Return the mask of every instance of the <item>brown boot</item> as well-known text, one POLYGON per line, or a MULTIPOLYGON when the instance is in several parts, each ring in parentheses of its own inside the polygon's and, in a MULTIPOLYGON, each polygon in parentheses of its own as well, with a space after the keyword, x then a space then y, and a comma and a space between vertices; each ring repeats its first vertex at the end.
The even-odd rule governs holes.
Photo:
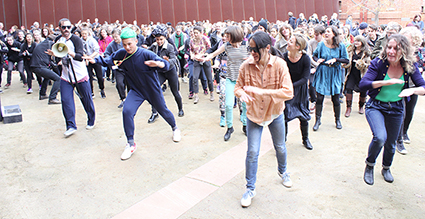
POLYGON ((366 97, 360 97, 359 102, 359 114, 363 114, 365 113, 364 106, 366 101, 366 97))
POLYGON ((348 117, 346 118, 350 117, 351 112, 352 108, 352 94, 346 94, 346 108, 345 117, 348 117))

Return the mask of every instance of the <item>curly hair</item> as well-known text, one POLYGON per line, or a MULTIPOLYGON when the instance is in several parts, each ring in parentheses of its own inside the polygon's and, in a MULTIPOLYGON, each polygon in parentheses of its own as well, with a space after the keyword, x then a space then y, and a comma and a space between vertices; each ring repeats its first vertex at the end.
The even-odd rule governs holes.
POLYGON ((402 67, 410 73, 414 72, 415 65, 414 67, 415 59, 413 53, 413 49, 410 45, 409 41, 408 40, 404 35, 398 34, 394 34, 389 37, 384 49, 381 52, 379 57, 382 61, 387 59, 387 51, 388 45, 391 40, 394 40, 397 44, 397 50, 402 52, 401 53, 401 57, 399 61, 402 67))
POLYGON ((411 39, 411 45, 415 47, 420 47, 423 41, 423 35, 421 31, 414 26, 409 26, 411 27, 406 27, 402 29, 399 33, 400 34, 405 35, 403 36, 410 35, 411 39))

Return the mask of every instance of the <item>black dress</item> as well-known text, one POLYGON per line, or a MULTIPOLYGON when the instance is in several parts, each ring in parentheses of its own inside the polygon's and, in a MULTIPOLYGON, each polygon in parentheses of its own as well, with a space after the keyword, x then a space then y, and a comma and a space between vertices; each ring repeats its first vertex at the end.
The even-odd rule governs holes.
POLYGON ((357 92, 360 92, 359 85, 359 83, 361 79, 361 72, 355 67, 356 63, 355 61, 360 59, 362 55, 363 52, 361 52, 358 54, 357 55, 354 51, 353 53, 351 66, 351 70, 347 78, 345 90, 353 90, 357 92))
POLYGON ((308 85, 308 81, 310 74, 310 59, 305 53, 297 62, 293 63, 289 60, 287 51, 283 56, 286 62, 290 72, 291 78, 293 85, 293 89, 294 97, 290 100, 284 102, 286 106, 284 111, 285 119, 288 122, 296 118, 306 121, 311 120, 309 106, 308 85))

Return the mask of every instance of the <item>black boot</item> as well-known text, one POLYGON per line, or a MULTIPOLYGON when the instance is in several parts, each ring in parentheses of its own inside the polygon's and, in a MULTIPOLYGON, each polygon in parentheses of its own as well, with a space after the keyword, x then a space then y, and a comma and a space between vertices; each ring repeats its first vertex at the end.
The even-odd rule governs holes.
POLYGON ((243 125, 243 126, 242 130, 245 135, 246 136, 247 136, 246 125, 243 125))
POLYGON ((334 104, 334 112, 335 120, 336 128, 338 129, 342 129, 342 125, 340 119, 341 109, 341 105, 335 106, 334 104))
POLYGON ((374 173, 373 175, 374 166, 372 166, 366 165, 365 171, 364 174, 364 179, 365 183, 367 183, 369 185, 373 185, 374 183, 374 173))
POLYGON ((306 126, 302 126, 302 124, 300 127, 302 135, 303 144, 308 150, 312 150, 313 148, 313 147, 310 142, 308 136, 308 123, 306 126))
POLYGON ((316 103, 316 121, 314 126, 313 127, 313 131, 317 131, 318 130, 320 125, 321 125, 321 117, 323 105, 321 104, 316 103))
POLYGON ((229 128, 228 128, 224 136, 224 140, 227 141, 230 139, 231 135, 234 131, 233 127, 229 128))
POLYGON ((394 179, 391 173, 389 168, 383 168, 381 172, 383 176, 385 181, 391 183, 395 180, 394 179))
POLYGON ((155 122, 159 115, 157 114, 159 113, 152 113, 150 118, 148 119, 148 123, 152 123, 155 122))

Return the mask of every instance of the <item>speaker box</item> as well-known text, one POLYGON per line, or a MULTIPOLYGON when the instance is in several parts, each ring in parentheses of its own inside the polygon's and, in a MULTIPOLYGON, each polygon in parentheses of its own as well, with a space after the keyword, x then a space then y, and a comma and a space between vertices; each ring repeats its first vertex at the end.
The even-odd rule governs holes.
POLYGON ((19 105, 11 105, 9 106, 1 106, 1 112, 3 119, 3 123, 6 124, 13 123, 22 122, 22 113, 20 108, 19 105))

